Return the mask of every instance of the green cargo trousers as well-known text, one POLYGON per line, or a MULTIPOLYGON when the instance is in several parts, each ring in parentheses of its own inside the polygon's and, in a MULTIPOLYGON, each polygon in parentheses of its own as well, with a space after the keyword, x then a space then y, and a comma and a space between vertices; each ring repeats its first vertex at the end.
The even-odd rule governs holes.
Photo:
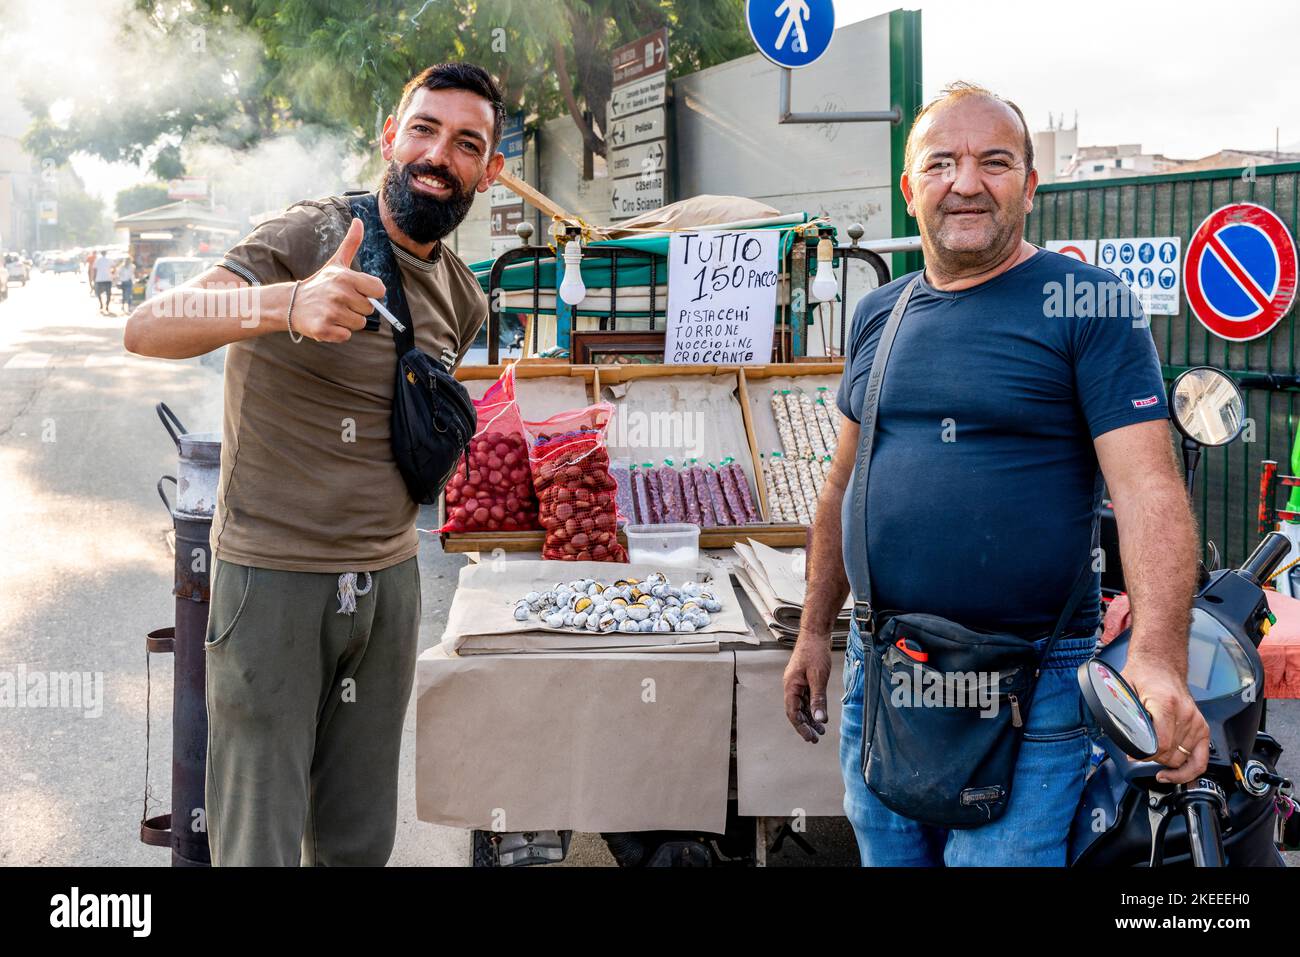
POLYGON ((421 599, 417 557, 382 570, 357 574, 353 589, 336 574, 287 572, 214 561, 205 651, 208 728, 206 786, 206 818, 212 865, 350 866, 386 864, 395 838, 399 757, 404 718, 413 683, 421 599))

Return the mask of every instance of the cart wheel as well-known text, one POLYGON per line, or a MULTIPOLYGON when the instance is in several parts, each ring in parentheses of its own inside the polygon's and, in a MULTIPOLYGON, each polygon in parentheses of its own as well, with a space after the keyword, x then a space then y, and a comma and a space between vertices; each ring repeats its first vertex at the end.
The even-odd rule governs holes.
POLYGON ((491 831, 475 830, 471 832, 471 855, 473 867, 500 867, 497 845, 491 839, 491 831))

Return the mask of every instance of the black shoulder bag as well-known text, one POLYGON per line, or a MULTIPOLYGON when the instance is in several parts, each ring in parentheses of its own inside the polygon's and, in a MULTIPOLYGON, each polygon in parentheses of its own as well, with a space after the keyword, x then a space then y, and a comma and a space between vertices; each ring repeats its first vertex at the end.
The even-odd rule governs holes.
POLYGON ((976 631, 935 615, 872 610, 866 536, 866 491, 882 382, 893 341, 908 302, 920 279, 919 275, 903 289, 880 336, 865 394, 852 493, 853 520, 846 531, 847 553, 856 559, 851 577, 854 600, 853 614, 865 652, 862 774, 868 787, 888 808, 908 818, 947 828, 972 828, 998 819, 1008 807, 1016 761, 1040 669, 1081 601, 1090 580, 1090 556, 1086 556, 1070 596, 1041 655, 1030 640, 1013 634, 976 631))
MULTIPOLYGON (((379 215, 377 197, 374 193, 346 194, 355 217, 362 219, 365 231, 358 257, 364 269, 385 283, 385 305, 405 328, 393 330, 397 359, 391 426, 391 439, 394 458, 412 499, 418 504, 435 503, 477 429, 476 411, 466 390, 443 364, 415 347, 414 325, 390 242, 379 215)), ((378 316, 372 313, 367 322, 378 325, 378 316)))

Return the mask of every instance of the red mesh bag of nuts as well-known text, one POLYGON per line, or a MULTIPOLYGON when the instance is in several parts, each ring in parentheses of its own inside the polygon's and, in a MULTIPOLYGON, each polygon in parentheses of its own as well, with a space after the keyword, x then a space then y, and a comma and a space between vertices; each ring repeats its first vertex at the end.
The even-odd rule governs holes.
POLYGON ((528 442, 514 390, 514 368, 511 364, 475 405, 479 428, 469 444, 468 464, 462 459, 445 488, 446 520, 440 532, 472 532, 530 530, 539 528, 537 503, 528 456, 528 442))
POLYGON ((626 551, 617 539, 616 483, 611 474, 605 434, 615 409, 611 403, 603 402, 586 408, 562 413, 541 422, 523 424, 530 437, 529 461, 538 498, 540 524, 546 531, 542 557, 556 560, 626 562, 626 551))

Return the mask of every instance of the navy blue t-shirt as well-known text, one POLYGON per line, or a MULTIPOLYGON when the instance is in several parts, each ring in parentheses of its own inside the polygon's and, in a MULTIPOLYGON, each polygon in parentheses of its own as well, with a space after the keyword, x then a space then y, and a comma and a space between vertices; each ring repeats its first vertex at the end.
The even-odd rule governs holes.
MULTIPOLYGON (((1092 441, 1104 432, 1143 421, 1169 418, 1160 366, 1147 321, 1135 297, 1112 273, 1042 249, 1027 260, 979 286, 956 292, 937 291, 923 279, 909 301, 891 352, 882 390, 867 496, 867 534, 874 608, 935 614, 974 628, 1036 636, 1051 631, 1082 563, 1091 553, 1093 529, 1104 485, 1092 441)), ((837 403, 843 414, 858 422, 876 344, 893 306, 913 273, 867 294, 855 311, 837 403)), ((1099 574, 1069 628, 1094 629, 1099 618, 1099 574)), ((844 496, 843 527, 864 517, 853 514, 851 484, 844 496)))

